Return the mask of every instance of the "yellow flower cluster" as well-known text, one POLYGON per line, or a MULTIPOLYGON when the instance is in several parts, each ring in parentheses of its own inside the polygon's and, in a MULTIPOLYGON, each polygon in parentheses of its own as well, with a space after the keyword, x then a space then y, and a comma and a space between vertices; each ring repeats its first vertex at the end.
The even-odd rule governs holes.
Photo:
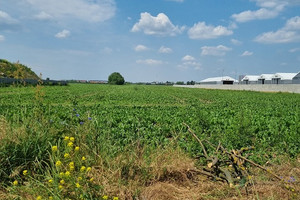
POLYGON ((55 194, 62 198, 70 198, 70 194, 77 194, 77 200, 81 196, 88 185, 92 183, 94 179, 89 172, 91 172, 92 168, 86 165, 88 164, 86 156, 82 154, 80 146, 76 144, 77 138, 70 136, 65 136, 63 139, 63 143, 64 145, 60 147, 56 146, 52 146, 52 154, 51 161, 52 159, 55 167, 51 172, 50 177, 47 179, 49 186, 54 190, 50 193, 54 194, 54 191, 59 191, 59 194, 55 194), (60 189, 58 190, 54 188, 60 189))

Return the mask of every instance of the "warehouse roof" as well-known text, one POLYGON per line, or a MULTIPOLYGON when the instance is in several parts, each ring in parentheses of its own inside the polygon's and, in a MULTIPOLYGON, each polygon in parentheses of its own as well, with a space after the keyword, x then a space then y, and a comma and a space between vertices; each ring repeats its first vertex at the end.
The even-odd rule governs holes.
POLYGON ((272 78, 274 74, 261 74, 258 79, 272 80, 272 78))
POLYGON ((255 75, 247 75, 240 81, 258 81, 258 78, 261 76, 255 75))
POLYGON ((232 81, 236 82, 236 80, 228 76, 224 76, 222 77, 214 77, 205 79, 201 81, 200 80, 200 84, 202 82, 217 82, 228 81, 232 81))
POLYGON ((282 80, 292 80, 293 78, 294 77, 298 74, 296 73, 277 73, 273 75, 272 78, 272 79, 276 79, 280 78, 282 80))

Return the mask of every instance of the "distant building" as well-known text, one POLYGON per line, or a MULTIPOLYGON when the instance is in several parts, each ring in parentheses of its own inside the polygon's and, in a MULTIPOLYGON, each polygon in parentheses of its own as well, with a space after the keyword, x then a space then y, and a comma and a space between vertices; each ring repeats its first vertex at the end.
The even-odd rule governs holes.
POLYGON ((214 77, 205 79, 201 81, 200 80, 200 84, 214 84, 229 85, 227 84, 231 85, 238 82, 237 81, 237 80, 234 79, 228 76, 224 76, 222 77, 214 77))
POLYGON ((299 72, 293 77, 292 82, 294 84, 300 84, 300 72, 299 72))
POLYGON ((277 73, 273 75, 272 78, 272 84, 292 84, 293 82, 293 78, 298 74, 296 73, 277 73))
POLYGON ((260 76, 256 75, 247 75, 241 80, 241 84, 257 84, 258 82, 258 80, 260 76))
POLYGON ((87 82, 95 84, 105 84, 109 82, 105 80, 90 80, 87 82))
POLYGON ((272 82, 272 78, 274 74, 261 74, 258 79, 258 84, 271 84, 272 82))

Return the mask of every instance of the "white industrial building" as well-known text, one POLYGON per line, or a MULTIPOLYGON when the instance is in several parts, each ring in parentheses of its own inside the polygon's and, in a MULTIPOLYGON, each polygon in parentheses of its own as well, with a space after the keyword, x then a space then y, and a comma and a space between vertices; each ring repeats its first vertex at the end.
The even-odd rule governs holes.
POLYGON ((293 82, 293 78, 298 74, 296 73, 277 73, 273 75, 272 78, 272 84, 292 84, 293 82))
POLYGON ((247 75, 241 80, 241 84, 258 84, 258 80, 260 76, 256 75, 247 75))
POLYGON ((271 84, 272 82, 272 78, 274 74, 261 74, 258 79, 258 84, 271 84))
POLYGON ((201 81, 200 80, 200 84, 216 84, 227 85, 231 85, 237 83, 238 81, 228 76, 225 76, 221 77, 214 77, 205 79, 201 81))
POLYGON ((294 84, 300 84, 300 72, 299 72, 293 77, 292 82, 294 84))

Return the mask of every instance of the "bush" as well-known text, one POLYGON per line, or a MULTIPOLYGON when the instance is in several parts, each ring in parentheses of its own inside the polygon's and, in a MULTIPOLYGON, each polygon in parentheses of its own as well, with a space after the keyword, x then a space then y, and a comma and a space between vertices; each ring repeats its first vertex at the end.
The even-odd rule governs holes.
POLYGON ((126 82, 125 81, 123 77, 120 73, 116 72, 112 73, 108 78, 108 82, 109 84, 118 85, 122 85, 126 82))

